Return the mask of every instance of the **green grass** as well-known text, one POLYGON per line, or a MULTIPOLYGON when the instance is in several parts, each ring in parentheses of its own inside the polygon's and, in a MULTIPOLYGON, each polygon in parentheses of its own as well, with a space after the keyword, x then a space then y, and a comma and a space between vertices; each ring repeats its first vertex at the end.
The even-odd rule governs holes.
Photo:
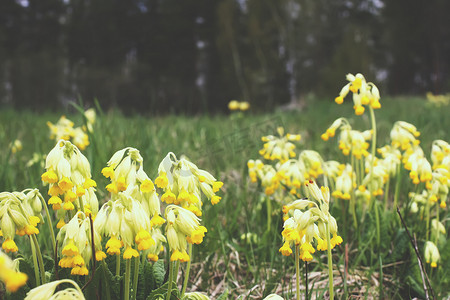
MULTIPOLYGON (((221 202, 215 206, 204 204, 203 222, 208 229, 204 243, 195 247, 189 289, 194 287, 215 297, 228 290, 230 299, 258 299, 275 291, 286 299, 293 298, 292 286, 295 273, 292 257, 284 257, 277 251, 281 245, 282 218, 280 208, 276 209, 271 230, 266 232, 267 217, 262 189, 248 180, 246 161, 259 158, 258 150, 262 147, 261 135, 275 134, 277 126, 285 126, 285 132, 302 134, 302 139, 296 151, 311 149, 319 152, 325 160, 345 161, 345 157, 337 149, 336 138, 324 143, 319 137, 336 118, 347 117, 355 129, 362 130, 370 129, 370 121, 367 113, 361 117, 355 117, 350 103, 339 106, 332 101, 310 101, 301 112, 276 112, 269 114, 222 115, 208 116, 124 116, 116 111, 98 114, 94 135, 90 137, 91 144, 84 152, 91 164, 93 179, 98 182, 98 195, 102 204, 108 196, 104 188, 108 181, 99 173, 114 152, 129 146, 139 149, 144 160, 144 169, 154 181, 159 163, 168 152, 173 152, 178 156, 184 154, 201 168, 207 170, 224 182, 221 202), (251 232, 252 238, 241 238, 251 232)), ((416 258, 394 211, 381 211, 382 246, 376 249, 372 247, 375 234, 375 216, 358 210, 359 217, 365 220, 356 232, 345 218, 345 203, 339 200, 334 203, 332 210, 345 242, 334 250, 336 293, 338 297, 343 297, 345 275, 349 294, 372 297, 379 294, 380 289, 376 284, 383 275, 383 297, 404 299, 423 296, 416 258), (346 246, 349 268, 348 275, 344 271, 346 246), (380 274, 380 256, 384 267, 380 274)), ((56 122, 61 115, 49 113, 38 115, 25 111, 8 111, 0 111, 0 191, 16 191, 31 187, 40 189, 42 194, 47 195, 39 177, 44 170, 42 162, 26 167, 34 153, 46 154, 54 147, 55 141, 50 140, 46 121, 56 122), (22 140, 23 150, 13 154, 9 151, 9 143, 16 139, 22 140)), ((423 98, 382 98, 382 109, 375 111, 379 133, 377 146, 382 146, 389 142, 389 131, 396 120, 406 121, 415 125, 421 133, 421 144, 428 158, 432 141, 436 139, 450 141, 448 107, 438 109, 427 105, 423 98)), ((310 281, 314 285, 311 296, 320 298, 327 290, 326 253, 316 253, 315 259, 309 264, 310 281)), ((437 271, 428 269, 436 294, 448 295, 450 247, 448 243, 441 255, 445 263, 437 271)), ((407 215, 408 225, 419 237, 424 235, 417 216, 407 215)), ((78 126, 84 122, 79 114, 71 113, 66 115, 78 126)), ((400 201, 406 204, 408 185, 405 180, 400 201)), ((45 245, 45 238, 39 234, 40 241, 45 245)), ((446 209, 443 219, 450 217, 446 209)), ((419 248, 424 240, 419 238, 419 248)))

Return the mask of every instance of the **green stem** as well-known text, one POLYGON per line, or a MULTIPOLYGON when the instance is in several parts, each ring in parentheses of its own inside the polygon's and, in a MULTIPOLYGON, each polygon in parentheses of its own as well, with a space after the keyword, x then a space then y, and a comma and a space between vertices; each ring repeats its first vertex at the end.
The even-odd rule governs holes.
POLYGON ((174 266, 172 261, 170 259, 169 264, 169 269, 168 288, 166 298, 166 300, 170 300, 171 296, 172 287, 173 277, 173 270, 174 266))
POLYGON ((43 260, 39 245, 35 234, 33 234, 32 237, 33 241, 35 245, 36 249, 37 258, 39 266, 39 270, 41 275, 41 280, 42 284, 44 284, 46 283, 45 276, 45 272, 43 260))
POLYGON ((120 254, 117 254, 116 257, 116 268, 115 275, 118 276, 120 275, 120 269, 121 259, 120 254))
POLYGON ((399 163, 397 167, 397 174, 395 190, 394 195, 394 202, 393 206, 395 210, 397 207, 398 200, 400 188, 401 178, 402 174, 401 169, 401 163, 399 163))
POLYGON ((384 210, 386 211, 388 207, 388 198, 390 186, 390 179, 388 179, 385 186, 385 199, 384 203, 385 201, 384 210))
POLYGON ((375 210, 376 226, 376 239, 377 245, 379 248, 380 244, 380 219, 379 214, 378 205, 376 202, 374 205, 375 210))
MULTIPOLYGON (((355 189, 352 188, 351 190, 350 205, 351 212, 355 229, 359 228, 358 227, 358 224, 356 215, 355 200, 356 202, 355 195, 355 189)), ((351 160, 351 166, 352 172, 351 177, 352 185, 354 184, 355 180, 354 176, 357 176, 358 178, 357 171, 357 165, 355 170, 353 155, 352 157, 351 160)))
POLYGON ((430 240, 429 239, 429 235, 430 219, 430 201, 428 198, 426 201, 426 241, 430 240))
POLYGON ((39 197, 45 210, 45 211, 48 221, 47 225, 48 225, 51 235, 52 246, 53 248, 53 252, 55 252, 56 246, 55 234, 54 234, 52 222, 47 205, 47 204, 44 199, 40 193, 38 193, 38 197, 39 197))
POLYGON ((41 285, 40 284, 39 269, 37 261, 36 250, 36 248, 34 244, 31 235, 30 237, 30 242, 32 253, 34 268, 35 277, 36 283, 36 287, 41 285))
MULTIPOLYGON (((435 244, 437 247, 438 243, 440 232, 438 227, 436 227, 435 236, 435 244)), ((439 204, 438 206, 436 202, 436 221, 439 223, 440 218, 439 213, 439 207, 440 209, 439 204)))
POLYGON ((124 300, 129 300, 130 289, 129 286, 131 274, 131 259, 126 259, 126 263, 124 288, 124 300))
POLYGON ((326 225, 326 229, 327 247, 328 264, 329 282, 329 295, 330 295, 329 299, 334 299, 333 279, 333 266, 331 249, 330 232, 329 224, 327 221, 326 225))
POLYGON ((302 299, 300 297, 300 279, 299 260, 299 246, 297 245, 295 245, 295 260, 296 278, 296 299, 298 300, 302 299))
MULTIPOLYGON (((371 161, 369 178, 369 182, 372 183, 373 173, 374 164, 375 160, 375 155, 376 145, 377 133, 375 117, 373 107, 369 106, 371 122, 372 130, 372 135, 371 156, 371 161)), ((373 201, 373 184, 369 184, 370 198, 370 202, 369 209, 373 208, 372 207, 373 201)))
POLYGON ((133 278, 133 288, 132 299, 135 300, 137 299, 137 289, 138 285, 139 269, 140 258, 139 257, 135 257, 134 273, 133 278))
POLYGON ((188 246, 188 254, 190 258, 187 264, 184 280, 181 295, 181 297, 182 299, 185 293, 189 277, 190 269, 192 258, 192 244, 189 243, 188 246))
POLYGON ((271 221, 272 215, 272 208, 270 196, 269 195, 266 199, 267 211, 267 231, 269 232, 271 227, 272 219, 271 221))
POLYGON ((176 285, 178 281, 178 274, 180 266, 180 262, 179 259, 176 263, 174 271, 174 279, 176 285))

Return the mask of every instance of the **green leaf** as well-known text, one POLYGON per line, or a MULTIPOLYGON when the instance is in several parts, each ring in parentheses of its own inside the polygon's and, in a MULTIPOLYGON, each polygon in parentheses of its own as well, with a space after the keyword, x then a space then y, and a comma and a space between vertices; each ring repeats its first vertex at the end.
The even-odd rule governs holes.
POLYGON ((224 300, 228 299, 228 291, 227 289, 216 299, 219 300, 224 300))
POLYGON ((123 276, 117 276, 112 273, 108 268, 104 268, 105 276, 106 289, 108 289, 109 290, 111 295, 111 299, 117 299, 117 300, 121 299, 121 282, 123 278, 123 276))
POLYGON ((166 271, 164 267, 164 262, 163 260, 159 260, 153 264, 153 274, 155 279, 156 285, 157 286, 161 286, 161 285, 164 281, 164 279, 166 271))
POLYGON ((137 294, 137 299, 140 299, 145 300, 147 295, 153 290, 157 288, 155 278, 153 272, 153 265, 146 260, 144 260, 144 264, 140 264, 139 269, 138 285, 137 294))
MULTIPOLYGON (((166 299, 165 295, 167 294, 168 286, 168 282, 167 282, 157 289, 152 291, 147 297, 146 300, 153 300, 166 299)), ((180 298, 180 293, 177 287, 175 282, 173 282, 172 285, 172 291, 170 299, 173 300, 179 300, 180 298)))

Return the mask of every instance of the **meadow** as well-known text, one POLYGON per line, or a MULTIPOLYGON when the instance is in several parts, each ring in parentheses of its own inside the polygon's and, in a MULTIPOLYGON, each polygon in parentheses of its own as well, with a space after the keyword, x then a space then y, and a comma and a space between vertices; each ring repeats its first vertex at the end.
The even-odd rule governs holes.
MULTIPOLYGON (((114 153, 126 147, 137 148, 144 160, 143 167, 153 182, 159 175, 158 166, 168 152, 174 152, 178 158, 184 155, 201 169, 206 170, 224 185, 219 193, 221 201, 214 205, 204 200, 201 223, 208 230, 201 244, 193 247, 187 290, 202 292, 212 299, 262 299, 270 294, 276 294, 286 299, 294 299, 296 295, 296 268, 293 256, 284 257, 279 250, 283 243, 283 201, 272 199, 284 192, 266 195, 263 181, 252 182, 247 164, 250 159, 262 159, 259 152, 263 147, 262 136, 277 135, 277 127, 283 127, 285 133, 302 135, 293 151, 298 154, 304 150, 316 150, 325 161, 334 160, 344 163, 350 160, 338 147, 337 137, 324 141, 321 136, 337 118, 345 117, 354 130, 371 130, 371 120, 368 113, 356 117, 350 100, 338 105, 332 100, 310 97, 302 111, 288 111, 276 110, 272 113, 253 113, 251 108, 247 111, 213 115, 126 116, 117 111, 105 111, 95 106, 97 116, 86 149, 81 151, 90 163, 92 178, 97 184, 96 191, 100 206, 112 197, 106 187, 110 182, 101 172, 114 153)), ((430 204, 413 211, 411 192, 421 193, 423 186, 412 182, 404 169, 399 183, 397 203, 410 232, 416 235, 420 255, 424 258, 424 246, 433 230, 425 225, 434 215, 445 228, 438 238, 440 258, 436 268, 424 262, 424 268, 431 284, 425 289, 415 252, 394 205, 394 180, 390 189, 383 185, 384 194, 374 198, 374 207, 360 202, 352 211, 350 201, 331 196, 329 211, 336 221, 343 242, 332 250, 334 295, 339 299, 355 298, 403 299, 432 297, 445 298, 450 296, 450 245, 447 241, 449 225, 448 208, 431 208, 430 204)), ((79 126, 86 123, 78 105, 69 105, 67 112, 35 114, 31 112, 6 110, 0 112, 0 191, 21 191, 28 188, 37 188, 48 202, 48 187, 43 185, 41 176, 46 170, 45 157, 58 141, 49 139, 48 121, 56 123, 62 114, 79 126), (11 142, 17 139, 22 142, 21 151, 11 151, 11 142)), ((450 141, 449 105, 437 107, 420 97, 381 97, 381 109, 375 110, 377 134, 376 147, 391 144, 390 132, 396 121, 404 121, 414 125, 420 133, 420 144, 426 157, 430 158, 433 140, 450 141)), ((302 297, 320 299, 329 297, 327 252, 315 251, 312 260, 300 261, 300 286, 302 297)), ((12 257, 23 256, 27 262, 29 282, 15 293, 0 294, 8 299, 20 299, 32 288, 36 286, 36 275, 32 269, 30 240, 16 236, 19 253, 12 257)), ((47 225, 40 223, 37 238, 44 258, 47 281, 54 278, 54 255, 47 225)), ((161 278, 154 279, 153 289, 161 288, 167 280, 169 255, 167 247, 160 255, 161 278)), ((123 271, 120 276, 105 276, 113 292, 109 299, 121 299, 124 287, 123 271)), ((105 287, 96 276, 85 293, 95 299, 105 287)), ((88 282, 88 277, 70 275, 60 271, 59 278, 72 278, 81 286, 88 282)), ((187 267, 182 261, 176 287, 181 291, 187 267)), ((137 290, 137 299, 148 299, 149 295, 137 290)), ((315 179, 319 185, 326 185, 320 173, 315 179)), ((303 185, 297 195, 303 197, 308 193, 303 185)), ((108 257, 106 261, 114 270, 115 262, 108 257)), ((50 208, 54 227, 58 221, 50 208)), ((139 270, 140 277, 145 276, 145 270, 139 270)), ((331 193, 336 182, 331 181, 331 193)), ((172 300, 180 296, 174 292, 172 300)), ((144 283, 138 282, 141 291, 144 283)), ((124 263, 119 267, 127 268, 124 263)))

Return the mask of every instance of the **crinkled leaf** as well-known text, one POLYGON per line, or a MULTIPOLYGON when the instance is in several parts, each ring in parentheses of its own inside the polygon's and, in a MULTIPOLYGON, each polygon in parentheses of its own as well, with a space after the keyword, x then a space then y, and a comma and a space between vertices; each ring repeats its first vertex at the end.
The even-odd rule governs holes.
POLYGON ((147 296, 150 292, 156 288, 156 283, 155 278, 153 272, 153 265, 146 260, 145 260, 143 264, 140 264, 139 269, 138 285, 137 294, 137 299, 140 299, 145 300, 147 296))
POLYGON ((121 281, 123 277, 124 276, 117 276, 112 273, 108 268, 103 268, 104 270, 105 279, 106 287, 109 291, 111 296, 111 299, 121 299, 121 281))
MULTIPOLYGON (((152 291, 145 300, 159 300, 166 299, 166 296, 168 288, 168 282, 167 282, 157 289, 152 291)), ((170 299, 173 300, 179 300, 180 298, 180 293, 177 287, 175 282, 173 282, 172 285, 172 291, 170 299)))
POLYGON ((164 279, 166 271, 164 267, 164 262, 163 260, 159 260, 153 264, 153 273, 157 287, 161 286, 161 285, 164 281, 164 279))

